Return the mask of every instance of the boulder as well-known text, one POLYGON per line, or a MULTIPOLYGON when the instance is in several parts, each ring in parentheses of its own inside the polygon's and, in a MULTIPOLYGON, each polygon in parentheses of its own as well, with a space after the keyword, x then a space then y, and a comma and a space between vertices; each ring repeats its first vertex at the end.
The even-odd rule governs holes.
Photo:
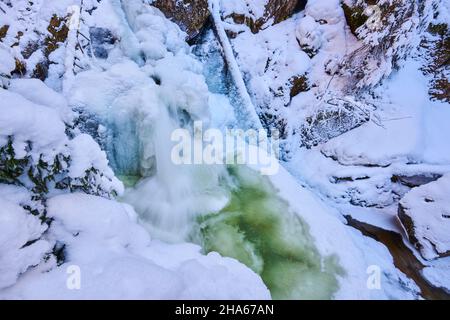
POLYGON ((420 252, 423 257, 428 260, 446 256, 450 256, 450 174, 446 174, 441 178, 435 181, 413 189, 405 195, 399 203, 398 216, 408 235, 410 241, 420 252))

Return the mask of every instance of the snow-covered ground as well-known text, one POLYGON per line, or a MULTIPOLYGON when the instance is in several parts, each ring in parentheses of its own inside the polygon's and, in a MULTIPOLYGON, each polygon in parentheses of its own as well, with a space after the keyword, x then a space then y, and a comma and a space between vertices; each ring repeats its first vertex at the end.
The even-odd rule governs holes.
MULTIPOLYGON (((343 215, 401 234, 407 240, 397 218, 398 201, 413 219, 417 238, 430 244, 420 249, 427 260, 449 250, 448 174, 450 170, 449 125, 450 109, 447 103, 429 101, 426 77, 421 74, 418 59, 408 59, 400 70, 392 73, 388 63, 368 82, 390 75, 364 103, 342 95, 335 106, 330 100, 349 85, 343 78, 334 78, 346 55, 360 45, 349 29, 339 0, 309 0, 305 10, 273 26, 270 21, 255 34, 247 26, 235 24, 229 16, 234 12, 256 19, 263 17, 265 1, 209 1, 214 23, 240 106, 228 96, 208 87, 203 67, 185 41, 185 33, 158 10, 142 0, 87 0, 78 11, 79 0, 37 0, 25 16, 27 2, 19 0, 14 7, 0 2, 0 25, 9 24, 7 35, 24 31, 24 38, 7 36, 0 44, 0 104, 0 299, 271 299, 270 288, 265 278, 286 280, 290 274, 264 274, 260 256, 258 268, 201 248, 202 239, 192 235, 202 217, 220 212, 233 204, 233 193, 239 193, 239 185, 227 166, 176 166, 171 160, 171 133, 178 128, 188 128, 194 137, 193 121, 202 121, 205 126, 224 130, 227 125, 260 128, 259 113, 266 129, 282 125, 285 130, 283 148, 289 154, 276 174, 263 179, 257 174, 258 165, 241 171, 240 183, 258 195, 272 193, 249 211, 255 225, 262 224, 264 214, 254 216, 255 210, 275 211, 283 220, 274 241, 292 241, 293 248, 285 249, 296 258, 303 256, 296 298, 323 296, 338 299, 420 299, 420 288, 394 265, 393 257, 384 245, 347 225, 343 215), (340 102, 353 107, 353 117, 341 126, 345 129, 327 135, 319 145, 307 149, 300 141, 302 126, 323 110, 341 113, 340 102), (47 27, 54 14, 61 16, 71 14, 66 39, 49 52, 47 80, 27 79, 49 49, 24 54, 31 40, 49 46, 47 27), (25 75, 8 76, 17 66, 17 59, 26 61, 25 75), (286 227, 285 210, 294 213, 295 221, 286 227), (299 92, 289 91, 293 81, 300 81, 299 92), (38 32, 26 32, 32 24, 38 32), (76 27, 91 38, 78 34, 76 27)), ((450 258, 429 261, 416 256, 425 267, 422 274, 432 285, 450 288, 450 258)), ((216 240, 225 248, 237 243, 253 250, 259 243, 249 241, 244 231, 224 226, 225 232, 216 240)), ((298 265, 293 264, 271 269, 281 272, 298 265)))

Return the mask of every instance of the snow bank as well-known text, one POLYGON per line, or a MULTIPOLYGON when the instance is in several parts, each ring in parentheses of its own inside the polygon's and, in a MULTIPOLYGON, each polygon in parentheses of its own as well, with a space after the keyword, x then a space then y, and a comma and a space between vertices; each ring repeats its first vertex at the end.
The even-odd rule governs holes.
POLYGON ((56 92, 50 88, 41 81, 37 79, 12 79, 8 88, 9 91, 19 94, 26 99, 32 101, 37 104, 49 107, 57 111, 64 123, 71 125, 74 117, 72 110, 68 106, 66 98, 61 94, 56 92))
POLYGON ((426 267, 423 269, 423 273, 424 277, 435 286, 445 288, 450 293, 450 276, 449 278, 450 270, 450 263, 449 258, 445 258, 442 260, 448 260, 442 264, 438 264, 434 266, 426 267))
POLYGON ((106 156, 92 138, 84 135, 77 136, 72 140, 66 135, 66 124, 70 125, 74 119, 74 115, 68 106, 67 101, 63 96, 46 86, 42 81, 35 79, 16 79, 11 82, 11 86, 9 90, 0 89, 0 98, 3 102, 3 111, 0 116, 0 146, 2 147, 8 143, 8 138, 12 138, 15 159, 23 159, 29 156, 36 165, 41 160, 51 166, 59 155, 68 156, 70 179, 84 179, 89 170, 94 169, 94 174, 96 181, 89 181, 97 186, 103 186, 104 190, 122 192, 123 188, 121 183, 114 177, 114 173, 108 166, 106 156))
POLYGON ((128 205, 84 194, 68 194, 55 197, 49 200, 49 216, 53 217, 54 221, 49 231, 49 237, 55 238, 66 244, 66 262, 46 273, 41 273, 37 270, 31 270, 20 278, 16 285, 0 293, 2 298, 17 299, 142 299, 269 299, 270 294, 259 277, 243 265, 232 259, 224 258, 214 253, 204 256, 200 254, 200 247, 189 244, 168 245, 157 241, 151 241, 146 231, 136 223, 137 215, 128 205), (81 279, 80 289, 70 289, 66 285, 69 276, 66 272, 71 265, 79 267, 81 279))

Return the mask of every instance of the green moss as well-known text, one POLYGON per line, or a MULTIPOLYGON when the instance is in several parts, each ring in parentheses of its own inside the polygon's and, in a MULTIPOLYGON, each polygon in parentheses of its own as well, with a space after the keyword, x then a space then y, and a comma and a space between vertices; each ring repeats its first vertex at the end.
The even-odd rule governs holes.
POLYGON ((7 144, 0 148, 0 183, 17 184, 21 184, 19 181, 19 177, 24 173, 25 169, 29 162, 27 158, 21 159, 16 159, 14 149, 12 145, 13 141, 10 137, 7 144))
POLYGON ((234 167, 229 169, 232 176, 236 179, 237 187, 232 190, 230 203, 219 213, 201 217, 199 221, 199 233, 204 248, 207 252, 216 251, 225 256, 232 257, 242 262, 259 274, 270 290, 274 299, 330 299, 338 288, 337 275, 344 274, 335 256, 321 257, 315 246, 307 224, 289 209, 288 204, 277 196, 277 192, 268 179, 245 167, 234 167))

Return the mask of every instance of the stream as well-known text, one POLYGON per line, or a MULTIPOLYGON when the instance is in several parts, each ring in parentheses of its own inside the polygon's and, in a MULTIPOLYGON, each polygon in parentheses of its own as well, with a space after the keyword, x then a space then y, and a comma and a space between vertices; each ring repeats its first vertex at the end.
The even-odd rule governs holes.
POLYGON ((425 267, 414 254, 405 244, 401 235, 395 232, 382 229, 382 228, 359 221, 347 215, 345 217, 348 223, 348 225, 362 232, 366 236, 371 238, 383 244, 387 247, 393 258, 395 267, 397 268, 415 282, 420 289, 423 298, 431 300, 450 300, 450 294, 445 289, 434 286, 427 281, 422 274, 423 267, 425 267))

